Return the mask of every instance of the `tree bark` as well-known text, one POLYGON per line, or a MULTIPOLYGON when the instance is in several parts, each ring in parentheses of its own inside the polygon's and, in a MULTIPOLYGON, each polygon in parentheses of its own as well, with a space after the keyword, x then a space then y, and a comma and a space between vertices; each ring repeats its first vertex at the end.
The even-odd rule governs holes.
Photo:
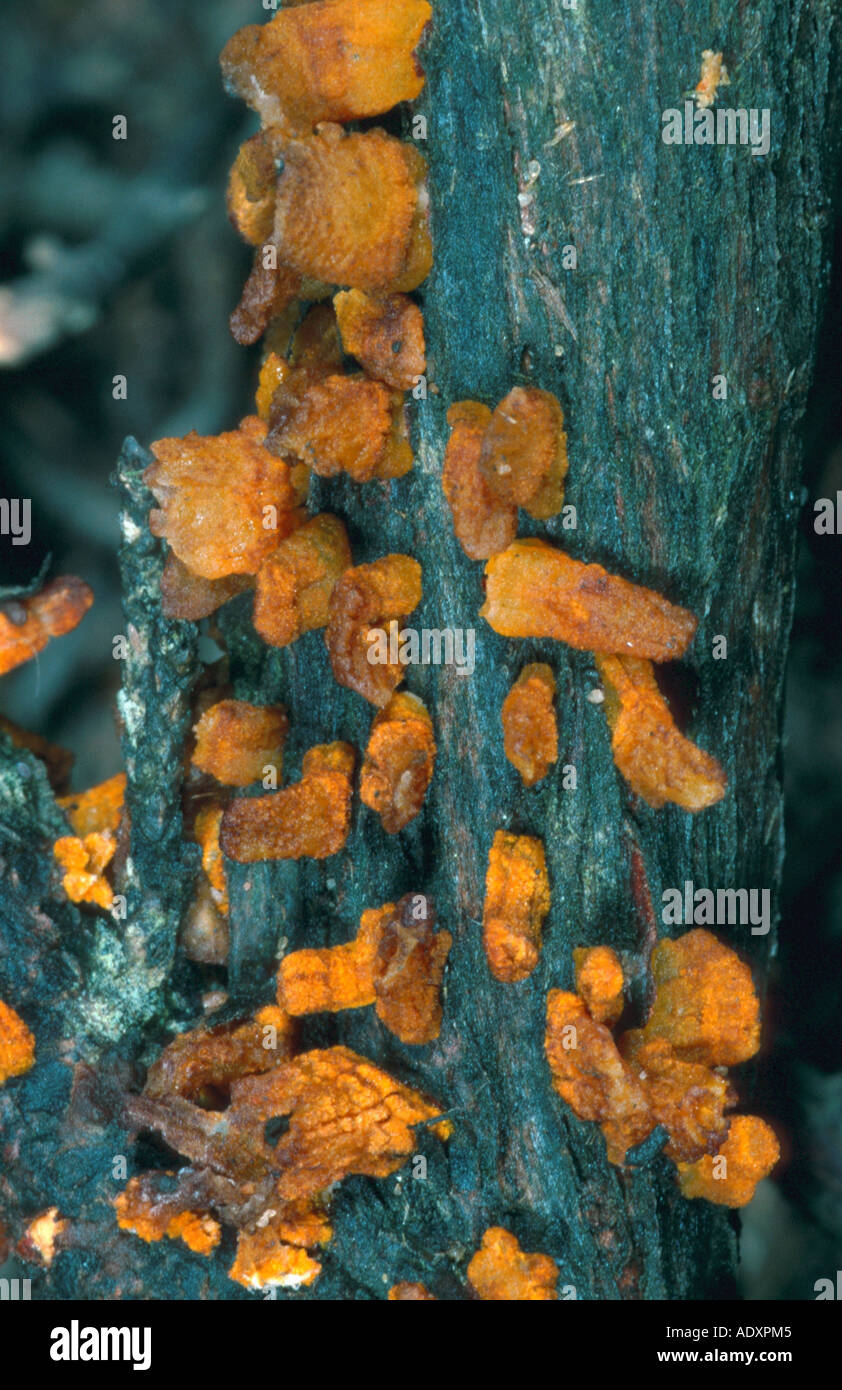
MULTIPOLYGON (((827 236, 839 106, 839 35, 830 0, 759 0, 754 6, 678 6, 665 0, 567 8, 558 0, 439 0, 423 58, 428 83, 415 111, 426 118, 435 268, 421 291, 429 355, 429 398, 410 404, 417 461, 408 479, 389 485, 315 481, 311 501, 346 519, 356 563, 401 550, 422 562, 425 594, 415 627, 476 629, 476 671, 414 666, 406 683, 432 710, 440 754, 423 814, 395 837, 356 801, 348 848, 330 861, 228 866, 231 895, 230 1016, 271 1000, 279 950, 348 941, 363 910, 413 891, 429 893, 453 938, 440 1040, 424 1049, 400 1045, 368 1010, 304 1021, 302 1047, 343 1042, 443 1103, 454 1124, 449 1144, 425 1137, 426 1176, 346 1180, 331 1199, 334 1231, 319 1280, 297 1299, 381 1299, 396 1280, 421 1280, 441 1299, 466 1298, 465 1267, 488 1225, 506 1225, 527 1250, 550 1253, 579 1299, 708 1299, 734 1296, 737 1224, 729 1212, 680 1197, 671 1164, 660 1155, 632 1170, 610 1167, 598 1127, 580 1123, 553 1093, 543 1051, 547 990, 572 987, 572 948, 605 941, 645 966, 666 886, 763 887, 777 897, 783 851, 780 773, 782 684, 791 614, 802 420, 827 274, 827 236), (440 482, 448 405, 467 396, 494 405, 515 383, 554 391, 565 407, 576 527, 521 525, 693 609, 700 624, 682 679, 690 735, 726 766, 730 788, 722 804, 698 816, 648 808, 630 795, 614 767, 604 712, 586 697, 598 682, 592 658, 550 641, 506 641, 479 619, 483 572, 457 546, 440 482), (542 837, 553 890, 540 964, 523 984, 496 984, 486 968, 480 925, 488 848, 498 827, 542 837), (724 49, 733 82, 719 94, 725 106, 771 110, 771 149, 663 144, 661 115, 696 85, 703 48, 724 49), (529 660, 549 661, 557 677, 560 756, 556 771, 530 791, 503 757, 500 707, 515 674, 529 660), (577 788, 562 788, 561 765, 576 767, 577 788), (723 375, 728 397, 715 400, 711 378, 723 375), (727 638, 727 659, 713 659, 716 636, 727 638)), ((228 1278, 224 1252, 206 1261, 171 1241, 149 1247, 115 1229, 113 1157, 125 1153, 130 1174, 148 1165, 148 1145, 130 1146, 118 1122, 119 1098, 173 1027, 199 1020, 203 973, 181 962, 175 941, 195 862, 180 838, 180 752, 198 668, 195 627, 163 620, 155 593, 162 557, 145 533, 144 452, 130 440, 121 457, 125 601, 129 642, 121 703, 132 822, 125 923, 95 926, 63 900, 44 842, 62 829, 36 760, 3 746, 0 995, 21 1009, 38 1038, 38 1067, 0 1092, 4 1150, 0 1218, 12 1227, 53 1203, 73 1221, 70 1245, 40 1277, 40 1297, 247 1298, 228 1278)), ((283 779, 295 780, 306 748, 339 737, 365 747, 372 708, 333 682, 321 632, 274 651, 255 636, 245 595, 218 615, 235 697, 287 705, 291 723, 283 779)), ((775 939, 725 925, 719 934, 752 960, 762 985, 775 939)), ((750 1100, 751 1071, 741 1077, 742 1104, 750 1100)))

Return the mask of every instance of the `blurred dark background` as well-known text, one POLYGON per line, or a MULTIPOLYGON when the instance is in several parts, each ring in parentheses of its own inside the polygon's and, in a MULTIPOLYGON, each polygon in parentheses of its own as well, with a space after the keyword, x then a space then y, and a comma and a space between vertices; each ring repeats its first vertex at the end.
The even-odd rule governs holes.
MULTIPOLYGON (((102 780, 121 767, 112 708, 120 674, 110 646, 122 623, 116 562, 117 521, 108 479, 124 434, 142 440, 229 427, 246 412, 253 387, 255 356, 236 347, 225 327, 251 258, 228 225, 223 199, 228 167, 255 120, 222 92, 217 60, 223 42, 241 25, 269 17, 256 0, 41 0, 35 5, 6 0, 0 18, 4 70, 0 98, 0 496, 32 498, 32 540, 28 546, 2 545, 1 585, 28 580, 51 551, 53 573, 77 573, 93 587, 97 603, 79 628, 2 682, 2 714, 74 752, 74 789, 102 780), (127 399, 114 399, 113 378, 126 376, 127 399), (125 117, 127 139, 112 138, 116 116, 125 117)), ((813 500, 842 490, 842 239, 837 238, 835 266, 807 422, 796 619, 791 652, 786 717, 787 856, 779 953, 769 1001, 770 1046, 760 1071, 758 1103, 783 1133, 785 1160, 779 1180, 763 1184, 744 1219, 742 1281, 747 1298, 812 1298, 814 1282, 842 1270, 842 630, 842 540, 813 531, 813 500)))

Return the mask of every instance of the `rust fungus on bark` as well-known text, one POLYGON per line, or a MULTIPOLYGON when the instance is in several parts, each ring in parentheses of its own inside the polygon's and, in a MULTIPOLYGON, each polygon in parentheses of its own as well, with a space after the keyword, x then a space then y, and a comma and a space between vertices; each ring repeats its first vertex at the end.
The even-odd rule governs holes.
POLYGON ((304 129, 322 121, 349 121, 383 114, 401 102, 413 100, 423 89, 424 76, 414 53, 433 11, 425 0, 318 0, 281 11, 264 25, 249 25, 235 33, 222 50, 220 60, 226 87, 256 110, 265 124, 304 129))
POLYGON ((227 195, 227 207, 229 218, 243 239, 254 246, 260 246, 271 238, 274 225, 275 188, 277 176, 275 141, 272 132, 261 131, 244 142, 230 171, 227 195))
POLYGON ((726 1111, 733 1109, 737 1102, 737 1094, 721 1072, 694 1062, 687 1062, 678 1057, 669 1043, 663 1037, 647 1041, 642 1030, 629 1030, 620 1041, 621 1054, 635 1072, 643 1087, 655 1123, 663 1125, 670 1136, 665 1149, 667 1156, 676 1160, 691 1161, 718 1150, 729 1132, 726 1111))
POLYGON ((377 298, 357 288, 335 295, 334 305, 344 351, 358 361, 368 375, 400 391, 411 390, 425 371, 425 346, 423 316, 420 308, 405 295, 394 295, 377 298))
POLYGON ((434 1295, 430 1293, 424 1285, 416 1282, 402 1281, 392 1286, 389 1290, 387 1296, 387 1301, 437 1301, 434 1295))
POLYGON ((33 1066, 35 1058, 35 1037, 24 1022, 12 1008, 0 1000, 0 1086, 9 1079, 24 1074, 33 1066))
POLYGON ((771 1173, 780 1157, 780 1149, 775 1133, 769 1125, 757 1116, 736 1116, 731 1120, 728 1136, 716 1155, 707 1154, 694 1163, 678 1163, 679 1185, 683 1194, 689 1198, 701 1197, 715 1204, 736 1207, 744 1206, 753 1198, 757 1184, 771 1173))
POLYGON ((283 542, 258 572, 253 613, 254 627, 266 643, 277 647, 287 646, 309 631, 325 627, 328 621, 330 600, 335 584, 353 561, 345 526, 338 518, 326 513, 314 517, 283 542))
POLYGON ((594 1021, 611 1025, 619 1019, 624 1007, 624 977, 621 963, 615 951, 606 946, 573 949, 576 988, 594 1021))
POLYGON ((276 244, 271 240, 256 249, 252 267, 237 305, 229 317, 229 327, 234 340, 243 347, 257 342, 274 320, 282 316, 305 291, 318 293, 312 286, 306 285, 301 275, 290 267, 279 262, 276 244))
POLYGON ((524 980, 534 969, 540 955, 542 925, 550 906, 550 889, 542 841, 534 837, 497 830, 490 851, 485 884, 485 898, 483 914, 483 939, 486 956, 492 975, 499 981, 512 983, 524 980))
POLYGON ((218 579, 205 579, 193 573, 173 552, 168 552, 161 579, 161 609, 165 617, 183 620, 197 621, 212 614, 232 598, 253 586, 253 576, 242 574, 228 576, 218 579))
POLYGON ((226 786, 245 787, 264 776, 268 764, 281 773, 283 750, 289 727, 286 711, 281 707, 258 707, 240 700, 227 699, 216 702, 202 714, 194 729, 196 744, 192 757, 193 765, 226 786))
POLYGON ((657 683, 652 662, 630 657, 596 655, 597 666, 606 692, 606 716, 612 732, 612 750, 617 767, 634 792, 655 809, 671 802, 690 812, 702 811, 721 800, 727 788, 727 779, 720 764, 679 732, 657 683))
POLYGON ((58 798, 57 803, 64 812, 78 837, 97 832, 117 832, 122 818, 127 775, 121 773, 85 791, 58 798))
POLYGON ((486 602, 479 612, 496 632, 508 637, 550 637, 574 647, 598 653, 620 653, 662 661, 674 660, 687 650, 698 624, 694 614, 669 602, 658 593, 611 574, 598 565, 583 564, 541 539, 520 539, 486 564, 486 602))
POLYGON ((442 1021, 441 988, 444 971, 452 942, 450 933, 443 930, 435 933, 435 912, 429 897, 409 894, 402 898, 383 925, 373 965, 373 975, 377 1015, 386 1027, 404 1043, 419 1045, 430 1043, 438 1037, 442 1021))
POLYGON ((556 692, 556 684, 551 668, 543 663, 532 663, 523 669, 504 700, 502 714, 505 755, 519 773, 525 786, 530 787, 544 778, 558 757, 558 739, 556 718, 553 703, 556 692))
POLYGON ((350 942, 332 947, 300 949, 287 955, 281 961, 278 974, 278 999, 280 1006, 293 1016, 363 1007, 374 1003, 376 995, 374 981, 374 964, 385 924, 391 919, 396 909, 393 902, 376 909, 363 911, 357 936, 350 942))
POLYGON ((300 782, 266 796, 235 800, 224 812, 219 840, 223 853, 237 862, 254 862, 269 859, 327 858, 343 849, 349 833, 354 749, 346 742, 314 746, 304 756, 300 782))
POLYGON ((568 461, 562 409, 556 398, 548 392, 531 387, 516 387, 500 402, 491 415, 483 435, 479 458, 479 468, 492 492, 509 504, 523 507, 533 518, 543 520, 555 515, 562 509, 568 461))
POLYGON ((553 1301, 557 1299, 558 1268, 554 1260, 545 1254, 531 1254, 524 1252, 515 1236, 501 1227, 493 1227, 485 1230, 480 1250, 472 1257, 467 1270, 468 1283, 481 1301, 553 1301))
POLYGON ((347 286, 378 294, 413 291, 427 275, 432 263, 425 190, 426 162, 414 146, 399 141, 380 129, 346 133, 336 124, 325 124, 315 133, 285 140, 282 145, 283 168, 278 181, 274 238, 281 262, 299 274, 328 285, 347 286))
POLYGON ((308 1253, 306 1246, 325 1244, 331 1239, 332 1231, 325 1215, 308 1203, 284 1204, 278 1212, 267 1213, 268 1219, 257 1224, 254 1229, 241 1231, 238 1236, 236 1261, 229 1271, 229 1277, 244 1287, 255 1290, 275 1287, 295 1289, 312 1285, 321 1271, 321 1264, 308 1253))
POLYGON ((111 908, 113 901, 113 890, 104 876, 104 871, 113 858, 116 848, 116 839, 112 833, 94 831, 82 837, 68 836, 59 837, 53 844, 54 856, 64 871, 62 880, 63 888, 72 902, 79 903, 89 903, 107 910, 111 908))
POLYGON ((405 669, 398 643, 400 623, 418 606, 422 599, 421 566, 412 556, 391 554, 369 564, 360 565, 347 570, 335 586, 330 601, 330 615, 325 638, 334 676, 338 683, 353 690, 378 707, 386 706, 403 677, 405 669))
POLYGON ((393 834, 401 830, 419 814, 433 775, 436 747, 431 719, 424 704, 415 695, 399 691, 376 716, 372 724, 360 777, 360 797, 363 803, 378 813, 385 832, 393 834))
POLYGON ((466 555, 472 560, 484 560, 505 550, 515 539, 518 524, 517 507, 505 501, 491 490, 479 466, 483 437, 491 417, 490 408, 480 403, 466 400, 455 404, 446 412, 450 433, 445 452, 442 477, 442 487, 453 517, 454 532, 466 555))
POLYGON ((334 477, 344 472, 356 483, 400 478, 412 468, 413 457, 409 441, 402 393, 362 374, 315 375, 305 367, 291 369, 274 391, 269 418, 271 428, 266 446, 286 459, 294 459, 322 477, 334 477))
POLYGON ((694 91, 695 98, 698 108, 703 109, 709 108, 715 103, 719 86, 730 85, 730 79, 723 60, 723 53, 707 49, 702 52, 702 59, 700 79, 694 91))
POLYGON ((150 1189, 143 1176, 130 1178, 126 1187, 114 1200, 118 1226, 136 1235, 147 1242, 155 1242, 165 1238, 182 1239, 192 1252, 208 1256, 213 1252, 221 1239, 221 1226, 210 1214, 174 1209, 150 1189))
POLYGON ((93 602, 93 592, 81 579, 70 576, 56 577, 33 595, 0 603, 0 676, 35 657, 47 644, 51 638, 64 635, 77 626, 93 602))
POLYGON ((61 1217, 57 1206, 53 1206, 38 1214, 28 1225, 16 1248, 16 1253, 27 1262, 37 1264, 44 1268, 50 1268, 63 1238, 66 1234, 70 1224, 67 1219, 61 1217))
POLYGON ((160 440, 151 446, 156 460, 142 475, 160 506, 149 513, 151 534, 166 539, 177 556, 193 573, 204 579, 220 579, 239 574, 254 574, 296 522, 295 509, 299 501, 290 466, 263 446, 267 427, 256 415, 243 420, 237 430, 205 438, 193 431, 185 437, 160 440))
POLYGON ((158 1099, 179 1096, 213 1110, 229 1100, 231 1084, 240 1077, 263 1072, 278 1064, 279 1059, 290 1056, 292 1049, 292 1030, 289 1018, 283 1009, 269 1005, 249 1021, 197 1028, 178 1035, 167 1045, 147 1072, 145 1095, 158 1099))
POLYGON ((651 956, 651 969, 656 994, 644 1030, 646 1039, 665 1037, 680 1058, 708 1066, 731 1066, 746 1061, 757 1053, 760 1043, 760 1018, 759 1003, 748 965, 732 950, 705 929, 695 929, 675 940, 665 939, 658 942, 651 956))

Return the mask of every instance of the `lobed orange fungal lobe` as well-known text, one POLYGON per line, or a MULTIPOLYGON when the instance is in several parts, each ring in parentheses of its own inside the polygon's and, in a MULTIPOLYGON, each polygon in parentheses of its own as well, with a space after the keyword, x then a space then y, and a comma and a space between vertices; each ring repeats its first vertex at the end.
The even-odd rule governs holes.
POLYGON ((264 1226, 258 1226, 252 1231, 240 1231, 238 1239, 236 1260, 229 1271, 229 1278, 247 1288, 255 1290, 276 1287, 296 1289, 313 1284, 321 1271, 321 1264, 308 1254, 307 1250, 284 1241, 279 1232, 284 1220, 274 1215, 264 1226))
POLYGON ((346 944, 322 948, 307 948, 290 953, 281 960, 278 975, 278 1000, 281 1007, 293 1017, 319 1012, 331 1012, 370 1005, 375 1002, 374 966, 384 929, 395 913, 395 903, 389 903, 377 909, 363 911, 357 936, 346 944))
POLYGON ((256 109, 265 125, 288 125, 301 130, 323 121, 348 121, 383 114, 399 103, 419 96, 425 79, 414 54, 432 14, 425 0, 321 0, 278 12, 265 26, 250 25, 240 30, 227 42, 220 59, 226 87, 256 109))
POLYGON ((277 175, 274 138, 271 132, 260 131, 243 143, 230 172, 227 195, 227 208, 230 221, 246 242, 259 247, 271 238, 274 225, 275 186, 277 175))
POLYGON ((304 366, 290 371, 274 391, 269 418, 271 428, 266 446, 287 459, 294 459, 322 477, 334 477, 344 472, 357 483, 402 477, 411 469, 413 458, 409 441, 402 393, 362 374, 316 374, 304 366))
POLYGON ((493 411, 483 436, 479 459, 479 468, 491 490, 505 502, 523 507, 536 519, 547 519, 561 511, 568 463, 562 410, 558 401, 551 393, 531 387, 514 387, 493 411))
POLYGON ((721 800, 727 788, 727 777, 718 762, 679 732, 657 683, 651 662, 630 657, 597 655, 596 661, 606 692, 606 713, 612 733, 612 750, 617 767, 634 792, 656 810, 670 801, 689 812, 702 811, 721 800))
POLYGON ((554 1260, 545 1254, 529 1254, 523 1251, 516 1237, 502 1227, 491 1227, 484 1233, 480 1250, 472 1257, 467 1270, 468 1283, 481 1301, 553 1301, 557 1299, 558 1268, 554 1260))
POLYGON ((220 579, 236 574, 254 574, 298 520, 295 511, 298 501, 289 465, 265 448, 266 424, 254 415, 243 420, 237 430, 203 438, 194 431, 183 438, 162 439, 151 446, 156 460, 142 475, 160 506, 149 513, 151 534, 166 539, 177 557, 195 574, 204 579, 220 579))
POLYGON ((533 663, 524 667, 505 699, 502 708, 502 719, 505 755, 520 774, 525 786, 530 787, 544 778, 558 757, 558 738, 556 718, 553 704, 556 692, 556 684, 551 668, 543 663, 533 663))
POLYGON ((35 1058, 35 1037, 17 1013, 0 999, 0 1086, 9 1079, 26 1073, 33 1066, 35 1058))
POLYGON ((400 391, 411 391, 426 368, 423 315, 420 308, 405 295, 371 296, 358 288, 336 294, 333 302, 344 351, 356 359, 368 375, 400 391))
POLYGON ((213 903, 219 912, 227 917, 229 910, 229 902, 224 862, 219 843, 219 836, 224 806, 221 802, 212 802, 202 806, 196 816, 193 829, 193 837, 202 849, 202 866, 212 897, 213 903))
POLYGON ((254 582, 253 577, 245 574, 230 575, 219 579, 205 579, 196 575, 171 551, 167 556, 161 579, 161 609, 165 617, 181 620, 197 621, 212 614, 232 598, 252 587, 254 582))
POLYGON ((377 1015, 385 1026, 405 1044, 423 1045, 434 1041, 439 1035, 442 1020, 441 989, 443 975, 453 939, 448 931, 434 932, 435 913, 431 900, 424 895, 410 894, 401 899, 393 912, 383 925, 373 965, 373 975, 377 1015))
POLYGON ((203 713, 194 728, 196 743, 191 762, 200 770, 211 775, 225 786, 246 787, 263 776, 268 765, 280 771, 284 745, 289 729, 289 720, 283 707, 258 707, 241 700, 227 699, 216 703, 203 713))
POLYGON ((194 1253, 210 1255, 221 1239, 221 1226, 210 1214, 180 1209, 179 1202, 168 1202, 152 1192, 143 1175, 130 1178, 125 1189, 114 1199, 118 1228, 130 1231, 147 1242, 156 1242, 166 1237, 174 1239, 181 1238, 194 1253))
POLYGON ((89 903, 109 911, 113 903, 113 889, 103 875, 116 850, 116 839, 112 833, 95 831, 82 837, 70 836, 59 837, 53 844, 54 856, 64 871, 62 883, 67 896, 75 903, 89 903))
POLYGON ((607 1144, 607 1155, 610 1163, 623 1164, 628 1148, 642 1141, 656 1125, 641 1082, 622 1056, 608 1028, 590 1017, 583 1000, 577 994, 552 989, 548 994, 545 1050, 555 1090, 581 1120, 600 1122, 607 1144))
POLYGON ((704 1198, 712 1203, 734 1208, 744 1206, 752 1200, 757 1184, 771 1173, 780 1158, 780 1148, 774 1130, 759 1117, 738 1115, 732 1118, 727 1137, 716 1155, 707 1154, 692 1163, 678 1163, 679 1187, 686 1198, 704 1198))
POLYGON ((623 1058, 632 1068, 640 1081, 651 1109, 654 1121, 667 1129, 670 1138, 665 1150, 667 1156, 677 1161, 694 1161, 709 1153, 716 1153, 728 1134, 729 1122, 726 1112, 737 1103, 736 1093, 721 1072, 694 1062, 686 1062, 677 1057, 670 1044, 663 1037, 647 1041, 641 1029, 625 1032, 619 1044, 623 1058))
POLYGON ((273 1164, 280 1174, 276 1189, 283 1201, 311 1197, 351 1174, 384 1177, 397 1170, 417 1147, 416 1127, 427 1123, 444 1138, 449 1132, 446 1122, 438 1121, 441 1109, 420 1093, 396 1081, 391 1075, 343 1046, 303 1053, 261 1076, 244 1078, 233 1085, 229 1121, 236 1128, 241 1122, 251 1129, 279 1116, 289 1116, 288 1129, 273 1149, 273 1164))
POLYGON ((615 951, 606 946, 573 949, 576 990, 583 1000, 590 1016, 596 1022, 611 1025, 619 1019, 624 1007, 624 977, 621 963, 615 951))
POLYGON ((372 724, 360 778, 360 798, 365 805, 378 813, 385 832, 396 834, 419 814, 433 774, 436 752, 432 722, 424 704, 415 696, 406 692, 397 692, 376 716, 372 724))
POLYGON ((378 129, 346 134, 339 125, 322 125, 316 133, 286 140, 282 147, 283 169, 278 182, 274 239, 282 262, 296 273, 327 285, 349 286, 377 294, 408 292, 418 287, 432 265, 425 184, 426 164, 419 151, 378 129))
POLYGON ((373 562, 347 569, 334 588, 330 601, 330 614, 325 637, 334 677, 338 683, 353 690, 378 707, 385 707, 403 678, 405 669, 398 646, 400 624, 418 605, 422 599, 421 567, 413 557, 392 553, 373 562))
POLYGON ((47 644, 51 638, 64 635, 77 626, 93 602, 93 592, 82 580, 71 576, 62 576, 51 580, 38 593, 19 599, 8 599, 0 604, 0 676, 35 657, 47 644))
POLYGON ((519 982, 529 977, 540 956, 542 925, 550 906, 550 888, 542 842, 535 837, 498 830, 493 837, 485 883, 485 899, 483 913, 483 943, 490 971, 497 980, 508 983, 519 982))
POLYGON ((387 1296, 387 1301, 437 1301, 434 1295, 429 1292, 423 1284, 406 1281, 402 1281, 392 1286, 389 1290, 387 1296))
POLYGON ((258 572, 253 613, 254 627, 264 641, 273 646, 287 646, 308 631, 325 627, 328 623, 330 598, 336 583, 353 561, 345 525, 335 516, 325 513, 314 517, 283 541, 258 572))
POLYGON ((667 662, 684 654, 698 626, 695 616, 648 589, 611 574, 598 565, 582 564, 541 539, 518 539, 486 564, 486 602, 479 612, 496 632, 508 637, 551 637, 575 648, 600 653, 617 653, 667 662))
POLYGON ((126 784, 126 775, 121 773, 85 791, 58 798, 57 802, 67 817, 76 835, 82 837, 95 832, 116 832, 119 827, 123 812, 126 784))
POLYGON ((473 401, 462 401, 451 406, 447 414, 450 435, 446 446, 442 477, 442 487, 453 517, 454 532, 466 555, 473 560, 487 559, 505 550, 515 539, 518 524, 517 507, 492 491, 479 467, 479 460, 485 431, 491 418, 491 412, 487 406, 473 401))
POLYGON ((220 844, 224 854, 238 862, 255 862, 270 859, 326 858, 344 848, 349 832, 354 750, 350 744, 338 742, 312 747, 304 756, 300 782, 266 796, 237 800, 227 807, 222 819, 220 844))
POLYGON ((662 939, 652 951, 651 970, 655 988, 654 1000, 643 1031, 645 1039, 665 1038, 680 1059, 710 1067, 736 1065, 754 1057, 760 1046, 760 1020, 759 1003, 749 968, 738 955, 709 932, 700 928, 688 932, 676 940, 662 939))

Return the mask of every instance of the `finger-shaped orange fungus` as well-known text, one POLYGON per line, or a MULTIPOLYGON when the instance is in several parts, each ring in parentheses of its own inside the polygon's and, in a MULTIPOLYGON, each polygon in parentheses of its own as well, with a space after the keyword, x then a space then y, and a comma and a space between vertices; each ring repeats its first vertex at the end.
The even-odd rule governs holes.
POLYGON ((64 635, 76 627, 93 602, 93 593, 87 584, 73 576, 56 577, 33 595, 0 603, 0 676, 35 657, 47 644, 51 638, 64 635))
POLYGON ((374 965, 384 928, 395 912, 395 903, 389 903, 380 908, 363 911, 357 937, 346 944, 323 948, 308 948, 292 952, 281 960, 278 975, 278 1000, 281 1007, 292 1016, 362 1007, 373 1004, 375 1000, 374 965))
POLYGON ((119 827, 123 810, 126 782, 126 775, 121 773, 85 791, 58 798, 58 804, 66 815, 76 835, 81 837, 97 832, 116 831, 119 827))
POLYGON ((363 913, 357 938, 343 946, 295 951, 281 961, 278 978, 278 1002, 291 1016, 375 1005, 377 1014, 386 1027, 404 1043, 421 1044, 433 1041, 439 1034, 442 1014, 440 999, 441 983, 453 937, 446 931, 434 932, 435 912, 427 896, 408 894, 399 901, 363 913))
POLYGON ((401 691, 392 696, 387 706, 377 714, 372 724, 360 778, 360 797, 364 804, 377 812, 387 833, 396 833, 416 817, 421 808, 433 774, 436 751, 432 722, 424 704, 414 695, 401 691))
POLYGON ((553 704, 556 691, 556 684, 551 668, 543 663, 533 663, 524 667, 505 699, 502 708, 502 719, 505 755, 521 775, 524 785, 530 787, 545 777, 558 756, 557 724, 553 704))
POLYGON ((405 295, 394 295, 377 298, 355 288, 336 295, 333 302, 345 352, 356 359, 370 376, 404 392, 412 389, 425 370, 425 348, 423 316, 419 307, 405 295))
POLYGON ((541 1254, 528 1254, 523 1251, 516 1237, 503 1228, 493 1227, 485 1230, 480 1250, 472 1257, 467 1270, 468 1283, 481 1301, 553 1301, 557 1299, 558 1267, 551 1257, 541 1254))
POLYGON ((268 764, 280 771, 284 744, 290 727, 286 711, 281 707, 258 707, 243 701, 227 699, 214 704, 202 714, 194 729, 196 744, 192 757, 193 766, 211 775, 224 786, 246 787, 263 776, 268 764))
POLYGON ((171 552, 167 555, 161 579, 161 606, 164 616, 181 620, 199 620, 210 615, 238 594, 253 586, 254 580, 250 575, 239 574, 213 580, 196 575, 171 552))
POLYGON ((254 108, 266 125, 286 124, 302 129, 323 121, 349 121, 385 113, 401 102, 415 99, 423 89, 424 77, 414 53, 432 13, 427 0, 321 0, 280 11, 264 26, 250 25, 238 31, 223 48, 220 61, 227 88, 254 108))
POLYGON ((691 813, 702 810, 721 800, 727 788, 727 779, 720 764, 679 732, 657 683, 651 662, 631 657, 597 655, 596 661, 606 692, 605 712, 612 732, 612 749, 616 765, 634 792, 656 809, 671 801, 691 813))
POLYGON ((581 563, 541 539, 519 539, 486 564, 486 601, 480 612, 494 630, 506 637, 551 637, 578 649, 643 657, 665 662, 683 655, 690 643, 698 623, 694 615, 652 591, 605 571, 602 566, 581 563))
POLYGON ((665 939, 658 942, 651 956, 651 969, 655 987, 655 998, 644 1029, 646 1039, 664 1037, 682 1059, 710 1066, 733 1066, 755 1056, 760 1044, 760 1010, 749 967, 733 951, 704 929, 694 929, 676 940, 665 939))
POLYGON ((145 470, 144 479, 160 505, 148 514, 152 534, 166 539, 179 559, 196 574, 205 579, 219 579, 236 574, 254 574, 294 524, 291 518, 298 501, 289 465, 264 447, 266 424, 256 416, 244 419, 237 430, 212 437, 201 437, 194 431, 183 438, 163 439, 151 445, 156 461, 145 470))
POLYGON ((492 491, 506 502, 523 507, 536 519, 547 519, 561 511, 564 495, 564 481, 568 466, 566 442, 561 405, 551 393, 531 387, 515 387, 499 404, 493 412, 483 436, 479 460, 479 468, 492 491))
POLYGON ((339 125, 322 125, 316 133, 286 140, 282 147, 283 168, 277 186, 275 238, 282 262, 301 274, 327 284, 359 288, 374 293, 410 292, 429 274, 432 257, 426 210, 425 161, 417 150, 378 129, 346 134, 339 125))
POLYGON ((550 906, 550 889, 542 841, 534 837, 497 830, 490 852, 485 885, 485 900, 483 914, 483 940, 488 965, 494 977, 503 982, 518 982, 528 977, 537 963, 540 954, 542 925, 550 906))
POLYGON ((403 1281, 392 1286, 389 1290, 387 1296, 387 1301, 437 1301, 434 1295, 429 1292, 423 1284, 403 1281))
POLYGON ((768 1174, 778 1157, 777 1142, 767 1125, 753 1117, 729 1116, 738 1099, 724 1068, 754 1054, 759 1044, 758 1004, 747 968, 731 950, 704 931, 693 931, 676 941, 660 941, 652 954, 655 997, 645 1027, 624 1032, 617 1044, 608 1029, 589 1012, 587 999, 598 1013, 607 992, 601 981, 595 984, 593 964, 601 947, 576 953, 577 986, 585 997, 554 989, 547 1000, 546 1052, 555 1089, 581 1119, 599 1122, 606 1140, 608 1161, 618 1164, 637 1161, 629 1152, 659 1126, 666 1130, 666 1154, 678 1164, 682 1192, 727 1205, 742 1205, 751 1198, 757 1180, 768 1174))
POLYGON ((707 1154, 694 1163, 678 1163, 679 1185, 683 1194, 689 1198, 701 1197, 715 1204, 739 1208, 752 1200, 758 1182, 770 1174, 780 1156, 780 1148, 775 1133, 769 1125, 757 1116, 736 1116, 731 1120, 728 1136, 715 1156, 707 1154))
POLYGON ((24 1074, 33 1066, 35 1057, 35 1037, 24 1022, 12 1008, 0 1000, 0 1086, 9 1079, 24 1074))
POLYGON ((353 563, 345 525, 335 516, 325 513, 314 517, 282 542, 258 572, 253 613, 254 628, 268 644, 279 647, 288 645, 308 631, 325 627, 328 621, 330 597, 339 578, 353 563))
POLYGON ((403 679, 405 669, 398 643, 400 623, 418 606, 422 599, 421 567, 413 557, 393 553, 373 562, 348 569, 335 586, 330 601, 330 614, 325 639, 335 680, 380 707, 387 705, 394 691, 403 679))
POLYGON ((62 884, 69 898, 76 903, 90 903, 109 910, 113 902, 112 888, 102 874, 113 857, 116 847, 116 838, 109 832, 93 832, 82 837, 66 836, 60 837, 54 842, 53 851, 56 859, 64 870, 62 884))
POLYGON ((447 414, 450 436, 446 447, 442 477, 443 491, 452 513, 455 534, 467 557, 476 560, 486 559, 505 550, 515 539, 518 521, 516 506, 505 501, 492 491, 478 466, 484 433, 492 414, 487 406, 471 401, 462 401, 451 406, 447 414))
POLYGON ((326 858, 342 849, 349 834, 354 750, 348 743, 336 743, 314 746, 304 756, 300 782, 266 796, 236 800, 224 811, 219 842, 224 854, 237 862, 253 862, 269 859, 326 858))
POLYGON ((295 459, 323 477, 333 477, 345 471, 357 483, 401 477, 412 467, 412 453, 408 438, 403 394, 362 374, 317 376, 304 367, 291 369, 274 391, 269 418, 271 428, 266 446, 287 459, 295 459))
POLYGON ((583 1000, 591 1017, 598 1023, 614 1024, 619 1018, 624 1008, 624 978, 622 966, 616 952, 606 946, 573 949, 576 990, 583 1000))

